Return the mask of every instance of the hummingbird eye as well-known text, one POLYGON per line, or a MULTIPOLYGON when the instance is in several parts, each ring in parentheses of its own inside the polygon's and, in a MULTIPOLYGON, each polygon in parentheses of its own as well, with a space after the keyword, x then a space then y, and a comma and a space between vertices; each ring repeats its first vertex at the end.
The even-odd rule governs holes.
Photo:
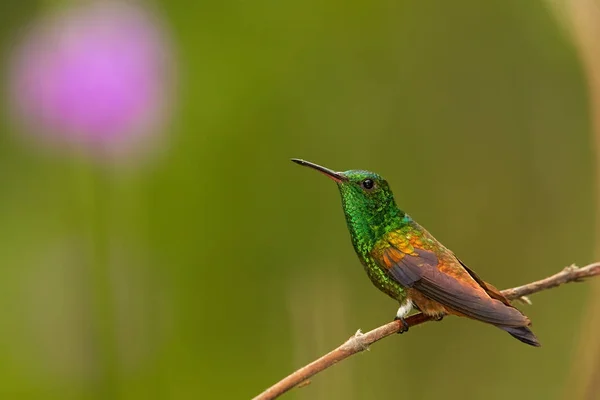
POLYGON ((365 179, 362 183, 362 185, 365 189, 369 190, 373 188, 374 184, 373 180, 369 179, 365 179))

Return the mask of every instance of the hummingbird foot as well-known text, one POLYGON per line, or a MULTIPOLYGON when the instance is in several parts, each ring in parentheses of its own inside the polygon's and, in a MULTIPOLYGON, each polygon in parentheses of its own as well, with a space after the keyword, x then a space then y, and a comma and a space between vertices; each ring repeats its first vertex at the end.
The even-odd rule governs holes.
POLYGON ((409 330, 409 326, 405 319, 405 316, 409 314, 413 307, 413 303, 411 299, 406 299, 401 305, 398 310, 396 316, 393 320, 399 320, 402 322, 402 326, 398 333, 401 334, 409 330))
POLYGON ((445 315, 446 314, 440 314, 433 317, 434 322, 435 321, 442 321, 445 315))
POLYGON ((401 328, 400 329, 397 333, 400 334, 402 334, 408 331, 409 330, 409 326, 407 322, 404 317, 400 317, 396 316, 394 319, 395 321, 400 320, 402 324, 401 328))
POLYGON ((413 307, 413 303, 411 299, 406 299, 400 306, 394 319, 395 320, 399 320, 402 322, 402 326, 399 332, 397 332, 401 334, 409 330, 409 326, 406 321, 405 318, 411 311, 413 307))

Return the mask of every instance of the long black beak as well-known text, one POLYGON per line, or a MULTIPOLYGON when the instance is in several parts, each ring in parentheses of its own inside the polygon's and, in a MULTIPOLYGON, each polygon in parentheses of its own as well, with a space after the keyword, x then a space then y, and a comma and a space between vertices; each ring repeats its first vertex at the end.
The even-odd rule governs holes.
POLYGON ((318 171, 322 173, 337 182, 343 182, 349 180, 342 173, 334 171, 319 165, 300 159, 293 158, 290 160, 302 166, 309 167, 318 171))

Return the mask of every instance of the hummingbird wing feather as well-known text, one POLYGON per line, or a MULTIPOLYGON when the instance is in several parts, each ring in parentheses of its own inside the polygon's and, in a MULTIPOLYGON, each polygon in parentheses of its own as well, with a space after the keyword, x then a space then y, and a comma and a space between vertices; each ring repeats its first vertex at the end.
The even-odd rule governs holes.
POLYGON ((472 270, 465 265, 460 259, 456 258, 457 260, 462 266, 469 274, 486 292, 489 296, 493 298, 502 302, 508 306, 513 307, 509 300, 493 285, 487 282, 482 279, 472 270))
MULTIPOLYGON (((476 288, 457 279, 453 276, 443 272, 438 268, 440 264, 438 256, 432 251, 412 247, 409 255, 403 246, 397 246, 392 242, 388 242, 389 246, 377 252, 380 256, 374 255, 393 278, 404 287, 415 289, 430 299, 439 303, 466 316, 492 324, 513 327, 520 327, 529 324, 529 320, 515 308, 509 307, 500 300, 490 297, 485 289, 476 284, 476 288)), ((457 260, 455 267, 465 271, 457 260)))

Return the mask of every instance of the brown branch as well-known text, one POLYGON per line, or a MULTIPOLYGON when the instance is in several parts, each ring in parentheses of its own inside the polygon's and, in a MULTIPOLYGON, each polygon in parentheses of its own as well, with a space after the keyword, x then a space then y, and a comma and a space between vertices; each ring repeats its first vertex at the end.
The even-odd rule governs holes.
MULTIPOLYGON (((340 346, 323 356, 289 375, 254 398, 254 400, 268 400, 276 398, 293 388, 307 383, 309 378, 354 354, 367 350, 371 344, 396 333, 400 330, 402 324, 398 321, 393 321, 363 334, 359 331, 340 346)), ((580 268, 573 265, 556 274, 544 279, 521 286, 501 291, 510 301, 544 290, 554 288, 566 283, 575 282, 580 282, 587 278, 600 275, 600 262, 580 268)), ((406 321, 409 326, 415 326, 431 320, 428 316, 418 313, 407 318, 406 321)))

